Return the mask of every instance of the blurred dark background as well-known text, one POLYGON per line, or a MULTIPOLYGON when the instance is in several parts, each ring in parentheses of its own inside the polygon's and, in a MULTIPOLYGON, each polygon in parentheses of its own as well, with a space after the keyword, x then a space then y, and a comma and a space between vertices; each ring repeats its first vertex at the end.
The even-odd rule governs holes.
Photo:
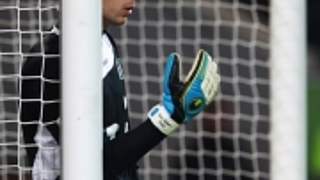
POLYGON ((308 9, 307 13, 308 19, 307 23, 308 23, 308 60, 308 105, 309 133, 309 147, 308 151, 309 167, 309 180, 320 180, 320 110, 320 48, 320 0, 308 0, 308 9))
POLYGON ((309 0, 308 3, 308 34, 309 32, 308 40, 310 44, 320 46, 320 38, 319 34, 320 30, 320 17, 319 19, 320 11, 320 1, 318 0, 309 0))

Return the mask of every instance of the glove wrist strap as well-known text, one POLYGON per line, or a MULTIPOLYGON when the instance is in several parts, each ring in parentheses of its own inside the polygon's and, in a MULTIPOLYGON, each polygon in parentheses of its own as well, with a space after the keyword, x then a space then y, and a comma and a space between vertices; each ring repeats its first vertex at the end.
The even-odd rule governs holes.
POLYGON ((151 109, 148 114, 148 117, 157 129, 158 128, 163 134, 168 135, 169 135, 177 129, 180 125, 172 119, 171 119, 170 115, 167 111, 162 105, 158 104, 151 109))

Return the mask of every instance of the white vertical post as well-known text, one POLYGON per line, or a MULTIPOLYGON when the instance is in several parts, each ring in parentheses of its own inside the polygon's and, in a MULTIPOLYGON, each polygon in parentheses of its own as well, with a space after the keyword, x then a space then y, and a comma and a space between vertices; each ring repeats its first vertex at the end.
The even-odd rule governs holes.
POLYGON ((62 176, 64 180, 102 180, 102 170, 103 158, 102 145, 103 141, 102 124, 102 100, 101 45, 102 23, 102 9, 101 0, 62 0, 62 94, 62 159, 62 176))
POLYGON ((271 72, 271 118, 272 122, 271 135, 271 180, 282 180, 286 179, 295 180, 307 180, 306 169, 306 120, 306 65, 307 61, 306 50, 306 0, 271 0, 271 64, 270 68, 271 72))

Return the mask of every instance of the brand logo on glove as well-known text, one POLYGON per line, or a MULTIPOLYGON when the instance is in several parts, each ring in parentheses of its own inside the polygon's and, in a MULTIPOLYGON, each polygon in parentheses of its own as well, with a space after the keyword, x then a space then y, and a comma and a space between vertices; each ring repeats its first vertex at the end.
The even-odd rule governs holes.
POLYGON ((193 100, 193 101, 190 105, 190 109, 193 110, 199 109, 198 108, 203 106, 203 102, 204 103, 202 99, 197 99, 193 100))

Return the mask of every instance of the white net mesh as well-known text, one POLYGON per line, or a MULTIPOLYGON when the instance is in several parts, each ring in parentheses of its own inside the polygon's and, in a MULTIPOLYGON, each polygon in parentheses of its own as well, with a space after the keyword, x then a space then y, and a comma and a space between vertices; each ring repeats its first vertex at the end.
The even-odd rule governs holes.
POLYGON ((21 71, 23 60, 29 57, 36 57, 41 60, 46 56, 43 50, 42 44, 43 38, 46 34, 52 33, 50 30, 53 25, 57 23, 58 12, 57 3, 53 0, 2 0, 0 3, 0 64, 1 69, 0 82, 0 145, 0 179, 4 180, 27 179, 31 179, 31 166, 27 164, 26 155, 26 149, 36 147, 36 145, 24 143, 22 135, 22 126, 30 125, 41 124, 41 119, 36 119, 23 121, 19 118, 21 113, 22 106, 26 103, 45 104, 42 98, 26 99, 21 99, 21 91, 19 88, 21 84, 30 80, 34 80, 38 79, 40 83, 44 82, 42 76, 34 77, 27 77, 21 76, 21 71), (41 47, 30 53, 31 47, 37 43, 39 41, 41 47))
POLYGON ((133 123, 137 125, 146 117, 146 113, 152 106, 160 101, 163 66, 165 62, 165 58, 170 52, 177 51, 184 57, 184 71, 188 70, 198 49, 202 48, 208 51, 219 62, 219 66, 222 76, 221 91, 216 102, 209 107, 203 115, 198 116, 197 120, 183 127, 148 154, 141 163, 142 167, 139 171, 142 179, 163 180, 179 179, 184 180, 210 180, 249 179, 270 179, 269 172, 270 153, 269 132, 270 123, 269 118, 269 71, 268 67, 269 49, 269 1, 249 0, 181 0, 177 1, 167 0, 140 0, 137 7, 128 23, 124 28, 115 29, 111 32, 117 37, 122 56, 125 62, 130 115, 133 123))
MULTIPOLYGON (((129 103, 130 117, 134 126, 144 120, 149 109, 160 100, 163 67, 165 58, 170 52, 177 51, 183 55, 185 73, 190 67, 194 56, 199 48, 205 49, 219 62, 219 66, 222 76, 221 91, 217 99, 197 120, 183 127, 169 138, 159 145, 141 161, 139 172, 142 179, 163 180, 167 179, 196 180, 208 180, 251 179, 258 180, 270 179, 269 104, 269 69, 268 65, 269 51, 269 0, 262 0, 139 0, 133 14, 126 27, 111 29, 111 33, 116 37, 125 64, 127 88, 129 103)), ((30 47, 37 42, 42 42, 45 34, 51 33, 50 28, 57 22, 58 12, 55 0, 1 0, 0 5, 0 65, 1 69, 0 82, 0 180, 30 179, 31 167, 27 166, 25 155, 25 148, 37 146, 33 144, 24 144, 20 126, 27 124, 41 124, 38 119, 27 123, 19 120, 21 104, 27 100, 20 99, 19 80, 31 78, 21 76, 22 60, 29 56, 46 57, 41 47, 37 52, 29 53, 30 47)), ((38 97, 34 102, 42 105, 49 103, 38 97)), ((47 80, 42 76, 33 77, 41 84, 47 80)))

